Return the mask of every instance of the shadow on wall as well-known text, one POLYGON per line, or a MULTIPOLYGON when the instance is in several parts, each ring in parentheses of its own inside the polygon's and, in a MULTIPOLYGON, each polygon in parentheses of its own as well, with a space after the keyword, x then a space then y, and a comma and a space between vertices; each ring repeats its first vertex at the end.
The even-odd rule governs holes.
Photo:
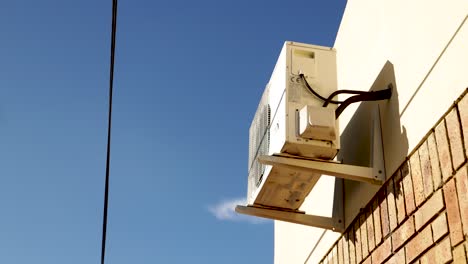
POLYGON ((379 103, 381 119, 382 135, 387 179, 396 171, 406 158, 409 152, 409 146, 405 127, 400 125, 400 113, 398 95, 398 86, 395 79, 393 64, 392 65, 388 60, 378 77, 385 75, 392 76, 388 81, 391 82, 394 88, 391 100, 388 102, 383 102, 379 103))
MULTIPOLYGON (((389 84, 393 85, 392 96, 390 100, 375 102, 362 102, 356 111, 341 135, 341 149, 338 156, 338 160, 343 161, 343 163, 362 166, 372 167, 372 154, 373 144, 372 137, 374 120, 376 120, 377 113, 380 113, 380 121, 386 179, 387 179, 394 173, 407 156, 409 146, 405 128, 400 125, 400 113, 398 97, 398 88, 395 78, 393 64, 387 60, 370 89, 372 91, 385 89, 389 84)), ((344 189, 343 202, 344 207, 345 227, 349 226, 358 214, 366 205, 382 186, 353 181, 343 180, 344 189)), ((396 196, 401 191, 395 188, 396 196)))

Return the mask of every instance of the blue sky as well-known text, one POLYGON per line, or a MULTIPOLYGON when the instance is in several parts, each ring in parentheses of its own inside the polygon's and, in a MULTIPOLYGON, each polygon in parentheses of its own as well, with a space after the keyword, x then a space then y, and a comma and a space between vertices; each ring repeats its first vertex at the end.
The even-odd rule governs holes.
MULTIPOLYGON (((106 263, 273 263, 273 223, 234 215, 229 209, 231 204, 245 197, 247 176, 248 130, 260 97, 272 71, 283 42, 288 40, 332 46, 346 1, 121 1, 119 6, 115 73, 110 196, 106 263)), ((0 263, 99 263, 105 164, 108 78, 111 10, 111 1, 16 1, 4 1, 0 10, 0 210, 0 263)))

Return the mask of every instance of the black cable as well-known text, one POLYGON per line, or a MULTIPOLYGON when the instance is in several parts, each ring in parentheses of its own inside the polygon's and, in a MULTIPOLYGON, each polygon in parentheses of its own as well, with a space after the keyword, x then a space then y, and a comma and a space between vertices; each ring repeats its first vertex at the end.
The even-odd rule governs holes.
POLYGON ((364 91, 346 90, 338 90, 329 95, 329 96, 325 101, 323 105, 323 107, 326 107, 336 95, 344 93, 347 94, 357 94, 357 95, 361 94, 365 94, 368 93, 364 91))
POLYGON ((102 233, 101 256, 101 264, 104 264, 105 257, 106 241, 107 221, 109 185, 110 166, 111 136, 112 107, 113 88, 114 70, 115 46, 116 39, 117 17, 117 0, 113 0, 112 5, 112 22, 111 43, 110 66, 109 89, 109 101, 108 116, 107 151, 106 165, 105 186, 104 198, 103 219, 102 233))
POLYGON ((378 91, 367 92, 364 94, 353 96, 347 99, 341 104, 338 107, 335 111, 335 118, 338 119, 338 118, 343 111, 344 111, 346 107, 353 103, 357 102, 366 101, 373 101, 389 99, 391 97, 392 93, 392 85, 390 84, 387 89, 382 90, 378 91))
POLYGON ((340 101, 328 100, 328 99, 323 97, 314 90, 313 89, 309 84, 306 79, 304 75, 304 74, 301 73, 300 76, 302 79, 304 83, 310 92, 323 101, 328 101, 330 103, 334 104, 338 104, 343 103, 340 101))
POLYGON ((326 107, 330 103, 335 104, 339 104, 338 108, 335 111, 335 115, 337 119, 347 106, 351 104, 356 102, 367 101, 375 101, 387 99, 391 98, 392 88, 391 83, 387 89, 379 91, 370 91, 370 92, 350 90, 339 90, 334 92, 330 94, 328 98, 325 98, 319 94, 310 86, 305 77, 301 72, 300 76, 305 84, 309 91, 324 102, 323 107, 326 107), (338 94, 348 94, 357 94, 343 101, 336 101, 331 99, 338 94))

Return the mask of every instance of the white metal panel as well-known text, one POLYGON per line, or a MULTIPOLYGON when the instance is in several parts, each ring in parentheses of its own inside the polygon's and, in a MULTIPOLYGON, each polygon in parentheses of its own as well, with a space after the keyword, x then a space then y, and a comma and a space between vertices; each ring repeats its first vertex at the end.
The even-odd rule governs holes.
POLYGON ((298 118, 299 124, 299 132, 300 137, 307 139, 314 139, 330 141, 336 140, 338 135, 336 134, 337 130, 335 126, 335 113, 334 109, 322 107, 316 107, 308 105, 300 109, 298 118))
MULTIPOLYGON (((305 84, 298 74, 302 73, 307 74, 307 79, 316 91, 326 97, 336 90, 336 55, 334 50, 330 48, 292 42, 285 42, 252 124, 250 134, 251 140, 249 154, 250 165, 248 195, 248 203, 268 206, 285 207, 291 209, 297 209, 302 203, 318 179, 319 175, 308 172, 296 172, 282 168, 274 169, 270 166, 261 165, 255 159, 260 155, 264 155, 264 149, 268 150, 269 154, 280 153, 286 153, 309 157, 332 159, 336 154, 339 147, 339 138, 328 141, 324 140, 308 139, 301 138, 298 133, 297 111, 307 105, 321 106, 323 102, 308 91, 305 84), (270 108, 271 121, 269 129, 266 133, 257 131, 263 129, 261 116, 266 102, 270 108), (258 139, 252 139, 253 135, 264 135, 262 141, 258 139), (290 71, 294 68, 293 75, 290 71), (266 148, 264 142, 268 142, 266 148)), ((333 119, 335 132, 338 133, 338 121, 333 119)), ((334 111, 336 105, 327 106, 334 111)))

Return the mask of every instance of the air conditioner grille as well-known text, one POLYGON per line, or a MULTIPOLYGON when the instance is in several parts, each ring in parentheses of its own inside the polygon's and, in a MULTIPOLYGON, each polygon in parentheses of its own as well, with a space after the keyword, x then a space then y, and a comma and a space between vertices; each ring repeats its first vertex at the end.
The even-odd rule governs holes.
POLYGON ((249 131, 249 170, 248 183, 249 193, 259 186, 262 180, 263 175, 265 171, 265 165, 260 164, 257 160, 257 157, 261 155, 268 155, 270 141, 270 137, 271 109, 268 103, 268 97, 266 92, 262 98, 249 131))

